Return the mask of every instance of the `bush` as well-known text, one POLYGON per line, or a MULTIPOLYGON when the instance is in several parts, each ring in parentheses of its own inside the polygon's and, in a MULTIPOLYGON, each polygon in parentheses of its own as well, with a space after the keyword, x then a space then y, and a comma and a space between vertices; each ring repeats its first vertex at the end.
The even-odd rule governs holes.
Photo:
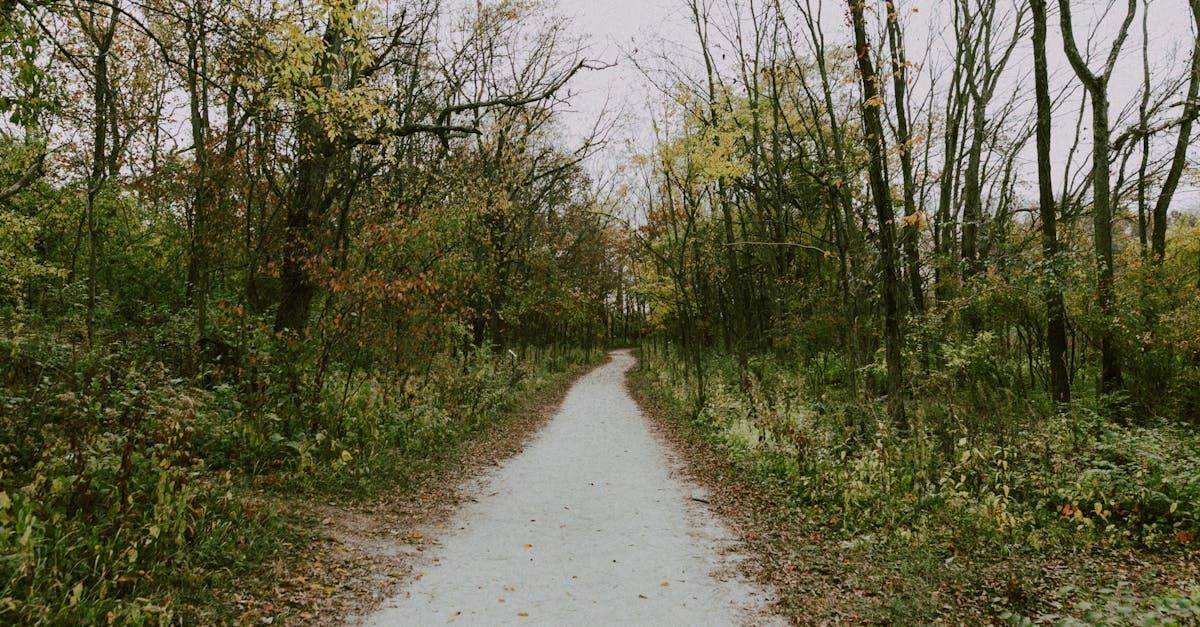
MULTIPOLYGON (((990 347, 995 342, 984 334, 961 348, 950 348, 944 370, 930 373, 931 383, 916 387, 923 394, 908 404, 918 428, 899 439, 887 423, 883 401, 863 402, 837 396, 828 386, 806 387, 820 376, 791 372, 782 364, 761 356, 750 362, 749 373, 741 376, 732 360, 713 358, 707 367, 707 403, 696 418, 696 426, 771 485, 784 485, 799 503, 824 510, 848 537, 882 529, 920 535, 923 520, 957 516, 974 530, 972 536, 980 543, 1026 538, 1049 526, 1067 532, 1077 530, 1106 543, 1172 547, 1191 540, 1200 528, 1200 439, 1190 432, 1167 425, 1121 426, 1082 405, 1064 416, 989 391, 995 404, 986 415, 1004 415, 1005 428, 968 416, 972 403, 961 381, 977 382, 1004 371, 990 347), (951 421, 939 411, 959 415, 951 421)), ((645 355, 638 376, 672 411, 685 416, 693 385, 653 355, 645 355)))
POLYGON ((291 346, 263 331, 254 331, 242 347, 216 345, 224 354, 216 364, 195 353, 188 323, 158 307, 140 309, 141 326, 123 342, 124 330, 113 324, 101 349, 82 350, 78 322, 67 317, 59 327, 24 318, 0 338, 0 524, 0 624, 219 623, 223 606, 212 598, 213 589, 229 588, 273 557, 292 532, 272 507, 263 508, 247 489, 256 484, 287 485, 289 493, 359 494, 383 490, 410 478, 525 399, 561 379, 571 368, 595 359, 596 352, 563 349, 517 361, 485 350, 428 355, 420 367, 391 374, 384 370, 350 369, 343 361, 328 361, 321 375, 321 352, 312 345, 291 346))

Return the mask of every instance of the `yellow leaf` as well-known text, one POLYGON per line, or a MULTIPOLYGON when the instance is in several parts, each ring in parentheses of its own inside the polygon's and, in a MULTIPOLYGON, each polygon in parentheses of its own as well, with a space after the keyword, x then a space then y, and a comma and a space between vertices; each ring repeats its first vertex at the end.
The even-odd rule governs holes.
POLYGON ((527 612, 521 611, 523 612, 519 612, 516 614, 520 617, 527 617, 529 616, 528 612, 527 612))
POLYGON ((660 587, 667 587, 670 585, 668 581, 663 581, 660 583, 660 587))

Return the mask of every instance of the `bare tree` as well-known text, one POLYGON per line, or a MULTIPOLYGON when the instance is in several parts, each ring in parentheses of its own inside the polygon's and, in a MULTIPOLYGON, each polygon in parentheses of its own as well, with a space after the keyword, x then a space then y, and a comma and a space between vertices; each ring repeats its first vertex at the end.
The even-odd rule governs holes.
POLYGON ((1189 0, 1194 26, 1194 38, 1187 92, 1183 105, 1183 110, 1178 121, 1179 130, 1169 170, 1153 209, 1153 232, 1152 241, 1153 259, 1156 264, 1161 264, 1165 257, 1168 211, 1181 178, 1187 159, 1187 152, 1191 142, 1193 123, 1200 114, 1200 0, 1189 0))
POLYGON ((1102 69, 1097 73, 1090 68, 1077 46, 1074 32, 1070 0, 1059 0, 1060 21, 1065 51, 1070 64, 1089 96, 1092 112, 1092 140, 1093 231, 1097 265, 1097 300, 1105 319, 1099 334, 1101 357, 1101 391, 1112 392, 1122 387, 1122 379, 1119 352, 1112 327, 1115 321, 1117 306, 1114 284, 1113 215, 1111 180, 1109 100, 1108 84, 1137 11, 1137 0, 1129 0, 1126 14, 1117 32, 1102 69))
POLYGON ((903 340, 900 324, 899 297, 899 279, 897 271, 895 237, 895 216, 885 172, 885 157, 883 143, 883 128, 880 111, 883 105, 864 18, 864 0, 848 0, 855 40, 854 45, 863 92, 862 99, 862 112, 869 156, 869 179, 872 199, 876 216, 880 257, 881 290, 885 319, 885 354, 887 370, 889 410, 894 423, 902 432, 907 430, 907 422, 905 414, 902 346, 903 340))
POLYGON ((890 50, 893 84, 893 98, 896 121, 896 131, 903 186, 904 225, 902 238, 909 289, 913 308, 918 314, 925 310, 924 292, 920 268, 920 253, 919 249, 921 225, 916 205, 916 184, 912 156, 915 141, 909 120, 908 101, 908 62, 904 45, 903 29, 895 5, 895 0, 886 0, 888 41, 890 50))
MULTIPOLYGON (((971 101, 971 139, 967 156, 968 161, 965 173, 961 255, 964 262, 963 273, 967 277, 979 271, 979 229, 983 216, 982 156, 987 135, 987 110, 1007 64, 1020 38, 1024 19, 1023 10, 1019 10, 1014 17, 1013 32, 1006 43, 1002 43, 998 57, 994 59, 993 42, 998 19, 996 0, 987 0, 974 11, 973 22, 979 31, 972 31, 972 38, 977 44, 965 47, 965 61, 970 75, 966 82, 971 101)), ((963 0, 962 14, 973 13, 967 3, 963 0)))
POLYGON ((1031 0, 1033 19, 1033 50, 1035 69, 1035 94, 1037 112, 1036 133, 1039 200, 1039 214, 1041 221, 1043 258, 1048 272, 1043 293, 1046 309, 1051 394, 1055 401, 1061 404, 1069 403, 1071 391, 1067 363, 1066 311, 1063 296, 1062 275, 1059 259, 1056 212, 1051 170, 1051 126, 1052 108, 1049 87, 1049 76, 1046 47, 1047 21, 1046 0, 1031 0))

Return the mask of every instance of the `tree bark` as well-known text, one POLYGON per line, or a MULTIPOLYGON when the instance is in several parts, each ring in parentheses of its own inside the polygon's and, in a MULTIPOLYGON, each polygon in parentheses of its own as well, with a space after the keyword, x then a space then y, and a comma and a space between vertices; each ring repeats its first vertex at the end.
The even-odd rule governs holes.
POLYGON ((1043 294, 1047 315, 1047 343, 1049 355, 1050 384, 1052 397, 1058 404, 1070 403, 1071 390, 1066 358, 1067 352, 1066 315, 1063 293, 1062 276, 1059 268, 1056 211, 1051 172, 1051 120, 1052 114, 1046 46, 1047 20, 1046 0, 1031 0, 1033 11, 1033 49, 1035 69, 1035 96, 1037 112, 1036 134, 1040 216, 1041 220, 1043 257, 1049 274, 1043 294))
POLYGON ((925 309, 924 295, 920 270, 919 242, 922 223, 916 209, 915 186, 912 161, 913 140, 908 117, 907 102, 907 62, 903 41, 903 34, 894 0, 886 0, 887 28, 891 58, 898 148, 902 174, 905 221, 902 238, 912 309, 917 313, 923 313, 925 309))
POLYGON ((889 410, 894 425, 902 432, 908 431, 903 394, 904 383, 899 303, 899 281, 897 273, 894 216, 889 189, 884 172, 883 129, 880 111, 882 106, 877 75, 871 58, 872 50, 867 38, 864 14, 864 0, 847 0, 854 30, 856 58, 863 89, 862 109, 869 159, 869 180, 878 226, 878 241, 880 252, 881 280, 881 293, 885 317, 885 348, 889 410))
MULTIPOLYGON (((1200 113, 1200 34, 1198 34, 1194 43, 1191 60, 1189 85, 1176 144, 1168 174, 1154 207, 1153 213, 1152 258, 1155 264, 1161 264, 1165 257, 1168 211, 1181 178, 1182 173, 1187 161, 1187 152, 1190 145, 1193 122, 1200 113)), ((1200 32, 1200 0, 1188 0, 1197 32, 1200 32)))
POLYGON ((1118 390, 1123 386, 1118 349, 1114 335, 1117 306, 1114 284, 1114 255, 1112 233, 1113 211, 1110 175, 1110 138, 1108 82, 1137 9, 1137 0, 1129 0, 1127 14, 1109 53, 1104 69, 1098 74, 1091 71, 1079 51, 1074 38, 1070 0, 1059 0, 1061 28, 1068 60, 1087 91, 1091 101, 1093 128, 1093 231, 1098 275, 1096 288, 1097 300, 1104 319, 1098 334, 1101 357, 1100 391, 1110 393, 1118 390))

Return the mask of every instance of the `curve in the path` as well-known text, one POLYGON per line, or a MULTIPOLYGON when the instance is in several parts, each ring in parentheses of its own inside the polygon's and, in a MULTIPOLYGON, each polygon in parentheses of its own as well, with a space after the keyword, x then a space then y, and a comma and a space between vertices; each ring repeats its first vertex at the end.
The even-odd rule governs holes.
POLYGON ((732 542, 728 533, 701 504, 689 498, 689 488, 673 473, 665 448, 650 432, 645 418, 624 386, 624 373, 636 362, 628 352, 618 351, 609 362, 583 377, 570 391, 557 414, 525 451, 488 475, 471 490, 476 497, 454 517, 451 529, 416 568, 416 578, 396 597, 384 602, 382 610, 364 620, 369 625, 488 625, 511 624, 574 625, 736 625, 763 621, 766 595, 733 574, 732 556, 722 548, 732 542))

